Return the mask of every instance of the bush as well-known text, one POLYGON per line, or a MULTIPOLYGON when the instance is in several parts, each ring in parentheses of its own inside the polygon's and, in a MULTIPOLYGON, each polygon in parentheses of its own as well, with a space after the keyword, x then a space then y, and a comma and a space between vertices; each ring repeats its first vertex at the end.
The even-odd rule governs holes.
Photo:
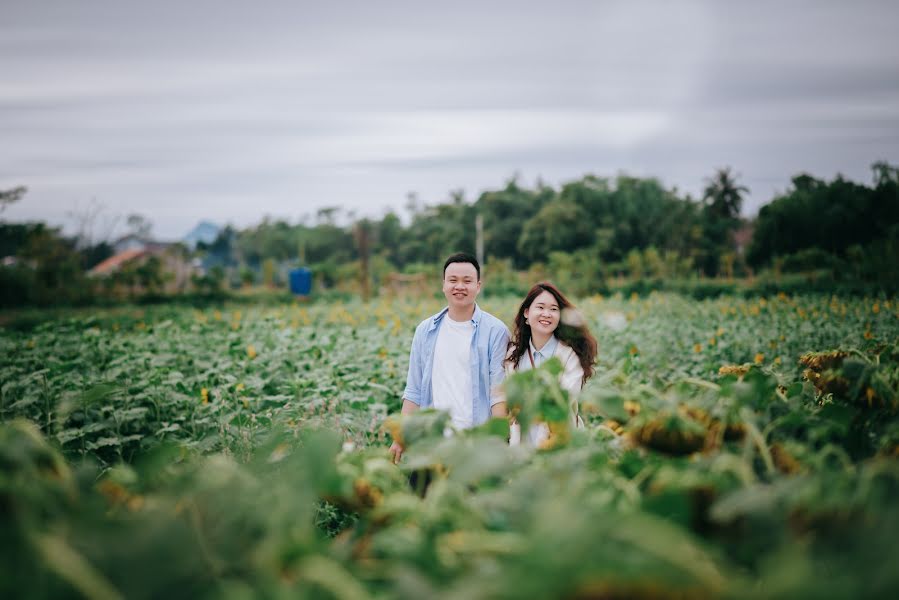
POLYGON ((0 289, 2 289, 2 294, 0 294, 0 307, 7 308, 23 306, 29 303, 31 299, 31 291, 34 286, 34 274, 33 270, 19 265, 8 267, 0 265, 0 289))
POLYGON ((819 270, 829 270, 834 271, 838 270, 842 263, 839 258, 821 248, 807 248, 791 254, 785 255, 782 259, 782 264, 781 268, 783 272, 792 273, 808 272, 819 270))

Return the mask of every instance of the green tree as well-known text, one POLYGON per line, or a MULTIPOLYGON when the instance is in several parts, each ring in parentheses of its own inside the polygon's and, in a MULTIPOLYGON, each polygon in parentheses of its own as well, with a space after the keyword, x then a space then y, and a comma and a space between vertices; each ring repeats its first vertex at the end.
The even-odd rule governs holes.
POLYGON ((884 161, 877 161, 870 166, 873 172, 875 188, 878 188, 892 184, 896 184, 899 185, 899 168, 884 161))
POLYGON ((731 167, 726 167, 717 170, 714 176, 706 181, 706 185, 703 194, 703 202, 709 215, 714 218, 734 222, 739 221, 740 213, 745 195, 750 191, 747 187, 737 183, 736 177, 731 171, 731 167))
POLYGON ((450 202, 426 207, 415 214, 399 249, 400 260, 403 265, 415 262, 437 262, 450 253, 462 251, 474 253, 475 247, 475 207, 464 202, 464 198, 456 194, 450 202))
POLYGON ((560 200, 572 202, 584 210, 593 228, 593 243, 600 257, 609 263, 622 261, 632 249, 642 250, 651 246, 661 250, 671 250, 686 255, 690 252, 688 233, 697 220, 695 208, 692 202, 679 198, 675 191, 666 189, 657 179, 633 177, 621 174, 613 181, 591 175, 564 185, 559 195, 560 200))
POLYGON ((575 296, 585 296, 596 292, 602 282, 601 264, 593 251, 589 248, 584 248, 570 253, 566 252, 554 251, 549 253, 547 267, 550 279, 554 282, 567 294, 575 296))
POLYGON ((33 270, 32 287, 27 295, 32 303, 40 305, 76 304, 88 301, 91 296, 91 286, 81 267, 81 258, 75 249, 73 241, 62 237, 57 229, 52 229, 41 226, 33 230, 24 244, 19 250, 18 255, 33 270))
POLYGON ((273 258, 269 257, 263 260, 262 267, 262 277, 264 285, 271 288, 275 286, 275 262, 273 258))
POLYGON ((661 279, 667 275, 666 263, 657 249, 653 246, 648 246, 643 253, 643 262, 646 273, 653 277, 661 279))
POLYGON ((244 265, 239 268, 239 276, 241 284, 245 287, 249 287, 253 285, 256 279, 256 275, 254 271, 246 266, 244 265))
POLYGON ((501 259, 511 259, 518 268, 526 267, 528 260, 519 251, 519 243, 525 224, 545 205, 552 199, 555 193, 549 186, 539 186, 535 191, 521 188, 515 178, 508 181, 504 189, 484 192, 475 203, 475 209, 484 218, 484 246, 485 256, 501 259))
POLYGON ((593 241, 593 229, 589 216, 584 209, 572 202, 556 200, 543 206, 537 214, 525 223, 518 244, 518 253, 526 259, 534 262, 545 260, 550 253, 556 251, 571 251, 588 246, 593 241))
POLYGON ((819 248, 835 256, 845 256, 851 245, 863 246, 888 237, 893 227, 899 223, 899 182, 892 167, 883 163, 876 163, 874 169, 874 188, 846 180, 841 175, 829 182, 803 174, 794 177, 788 190, 760 209, 755 225, 747 257, 750 264, 757 267, 772 263, 773 258, 794 254, 804 249, 819 248))
POLYGON ((632 278, 639 279, 643 277, 645 272, 644 260, 639 249, 633 248, 628 253, 626 259, 628 270, 632 278))
POLYGON ((703 234, 701 252, 702 266, 706 275, 713 276, 719 273, 722 264, 727 265, 732 273, 733 259, 722 263, 721 256, 734 253, 733 233, 740 225, 740 212, 745 194, 749 192, 748 188, 737 183, 736 177, 728 166, 717 170, 714 176, 708 179, 703 193, 703 234))
POLYGON ((152 255, 135 268, 136 283, 142 289, 145 294, 157 294, 161 293, 165 279, 162 262, 158 256, 152 255))
POLYGON ((403 226, 397 214, 390 210, 380 221, 373 224, 374 234, 374 253, 385 257, 394 267, 399 268, 403 266, 399 250, 404 238, 403 226))
POLYGON ((144 216, 139 214, 131 214, 126 218, 126 222, 131 234, 141 239, 145 239, 150 237, 152 230, 152 222, 144 216))
POLYGON ((24 196, 27 191, 27 188, 23 186, 19 186, 8 190, 0 190, 0 214, 2 214, 8 206, 19 201, 24 196))

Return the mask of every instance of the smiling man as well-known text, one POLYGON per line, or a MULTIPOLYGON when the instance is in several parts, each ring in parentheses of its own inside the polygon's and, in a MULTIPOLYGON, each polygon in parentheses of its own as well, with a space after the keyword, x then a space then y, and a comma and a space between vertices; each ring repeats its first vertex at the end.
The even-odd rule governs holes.
MULTIPOLYGON (((413 338, 407 382, 403 395, 402 414, 408 414, 422 408, 434 408, 449 412, 454 428, 464 429, 482 424, 492 416, 506 416, 506 406, 499 389, 504 376, 504 361, 509 339, 508 329, 501 320, 481 310, 475 302, 481 289, 480 266, 476 258, 460 252, 449 257, 444 264, 442 289, 449 306, 419 324, 413 338)), ((399 462, 404 449, 395 441, 390 449, 395 462, 399 462)))

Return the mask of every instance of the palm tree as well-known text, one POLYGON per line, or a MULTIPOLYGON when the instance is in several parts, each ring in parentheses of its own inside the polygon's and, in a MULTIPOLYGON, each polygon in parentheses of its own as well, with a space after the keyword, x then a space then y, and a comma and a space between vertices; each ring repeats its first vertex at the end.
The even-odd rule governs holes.
POLYGON ((711 217, 729 220, 738 220, 743 201, 743 196, 750 191, 747 187, 736 183, 736 176, 732 174, 730 167, 724 167, 717 170, 714 176, 706 180, 706 186, 703 193, 703 202, 711 217))
POLYGON ((21 186, 7 190, 0 190, 0 214, 5 210, 7 206, 19 201, 25 194, 27 192, 27 188, 23 186, 21 186))

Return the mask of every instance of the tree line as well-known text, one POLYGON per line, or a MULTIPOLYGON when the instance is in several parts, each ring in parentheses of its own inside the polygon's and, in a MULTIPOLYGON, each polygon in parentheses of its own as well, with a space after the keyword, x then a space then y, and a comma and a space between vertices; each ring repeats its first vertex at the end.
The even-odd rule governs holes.
POLYGON ((309 263, 327 286, 353 273, 351 266, 360 260, 359 237, 364 235, 374 274, 392 269, 410 272, 425 270, 453 251, 476 252, 476 217, 483 218, 484 253, 488 272, 515 270, 576 271, 586 290, 615 278, 645 279, 746 277, 772 270, 785 273, 827 271, 834 277, 886 283, 899 281, 895 260, 899 228, 899 169, 884 162, 874 163, 872 184, 852 182, 839 175, 828 181, 801 174, 793 177, 785 192, 776 196, 751 220, 740 215, 748 191, 730 168, 719 169, 706 181, 700 199, 666 187, 656 178, 586 176, 555 189, 542 183, 529 188, 513 178, 500 189, 485 191, 473 202, 467 202, 461 192, 453 192, 447 201, 424 207, 410 202, 411 221, 404 225, 393 211, 378 219, 362 219, 342 227, 334 224, 334 209, 322 212, 316 224, 265 221, 244 231, 226 230, 209 250, 230 252, 248 264, 258 264, 267 259, 309 263))
MULTIPOLYGON (((740 217, 744 200, 749 191, 730 168, 719 169, 706 180, 700 199, 667 187, 657 178, 584 176, 557 189, 539 182, 530 188, 515 178, 469 202, 460 191, 452 192, 446 201, 424 206, 412 195, 407 207, 411 217, 406 224, 394 210, 378 218, 353 219, 338 224, 339 208, 320 209, 313 223, 265 219, 257 225, 241 230, 227 226, 211 244, 200 244, 196 253, 219 274, 217 279, 241 283, 276 283, 280 265, 311 266, 321 289, 373 278, 375 285, 390 272, 431 272, 444 256, 457 251, 476 252, 476 219, 482 218, 485 271, 498 283, 515 281, 511 274, 528 270, 533 277, 550 276, 568 281, 576 294, 605 289, 614 281, 724 279, 753 277, 761 273, 818 273, 835 280, 862 281, 894 291, 899 273, 899 168, 884 162, 873 163, 871 184, 850 181, 839 175, 829 181, 802 174, 793 177, 787 189, 761 208, 755 219, 740 217)), ((2 266, 3 284, 14 281, 13 269, 30 269, 30 284, 40 288, 40 293, 6 299, 3 305, 53 298, 74 301, 77 294, 60 294, 53 289, 82 285, 83 272, 110 254, 109 243, 81 244, 42 224, 0 223, 0 254, 20 258, 14 267, 2 266)), ((1 193, 4 207, 24 195, 24 187, 1 193)))

